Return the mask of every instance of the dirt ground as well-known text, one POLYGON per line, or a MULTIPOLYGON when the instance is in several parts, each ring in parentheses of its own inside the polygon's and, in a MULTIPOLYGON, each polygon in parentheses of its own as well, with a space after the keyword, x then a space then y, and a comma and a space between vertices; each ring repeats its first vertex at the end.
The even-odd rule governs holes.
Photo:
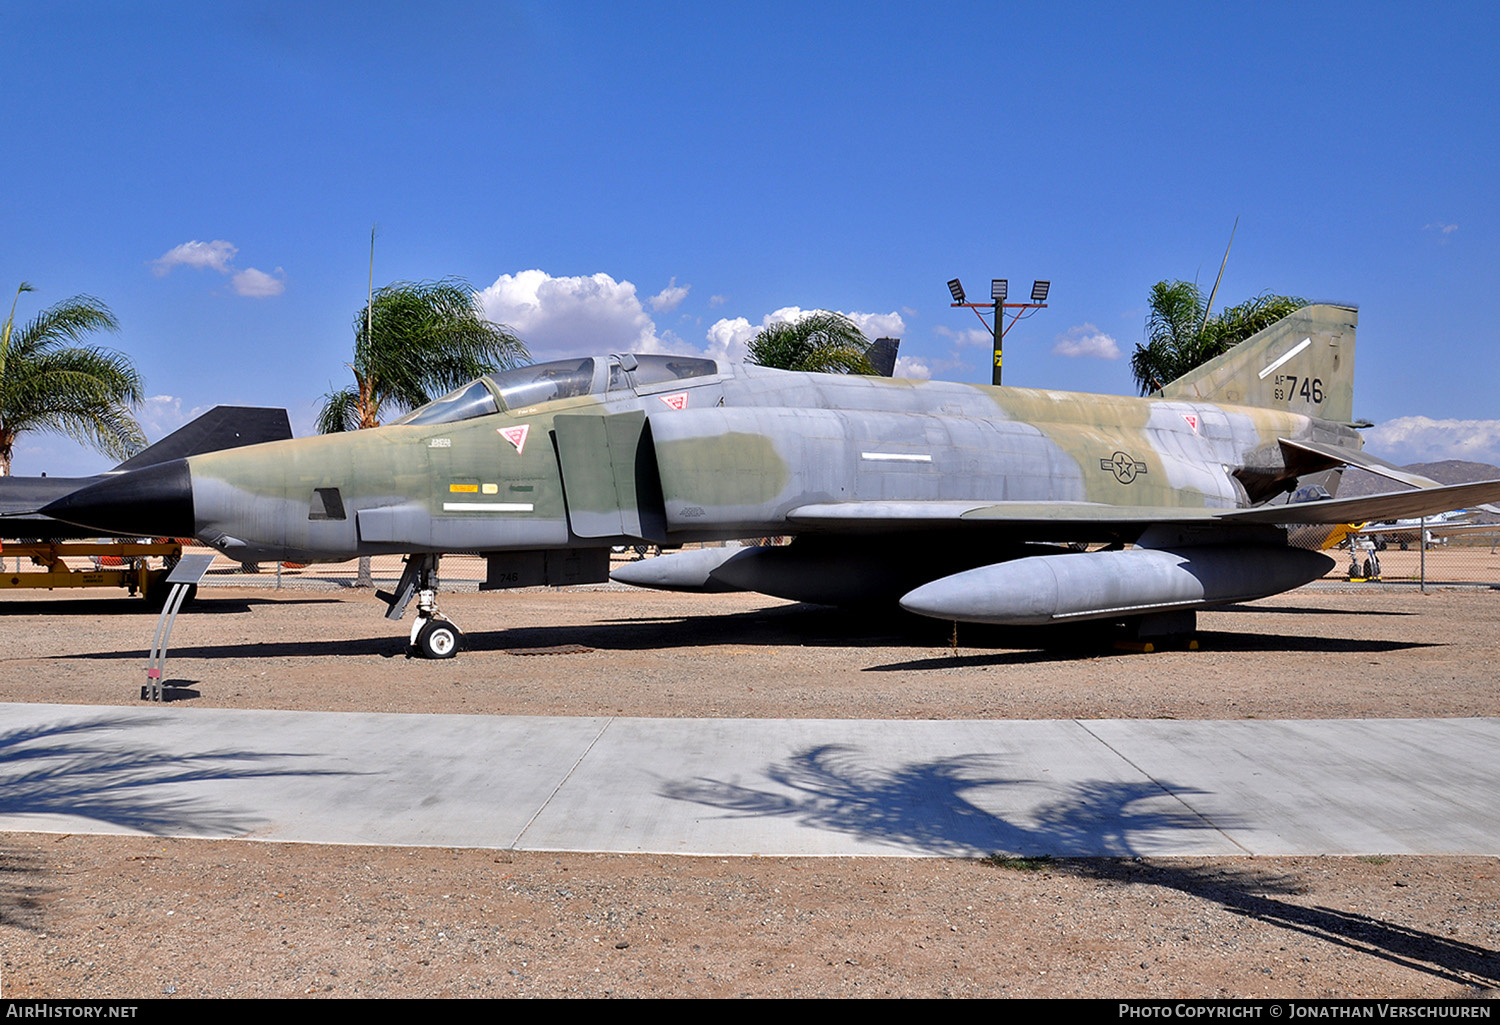
MULTIPOLYGON (((5 997, 326 996, 879 996, 1296 997, 1493 995, 1500 986, 1500 858, 1079 859, 1036 862, 923 859, 719 859, 315 845, 17 833, 0 834, 0 991, 5 997)), ((404 659, 407 624, 388 623, 369 591, 208 587, 176 624, 167 674, 181 705, 428 713, 761 717, 976 718, 1294 718, 1500 715, 1500 591, 1310 590, 1199 616, 1199 650, 1127 651, 1098 636, 1066 637, 1039 648, 1037 633, 961 627, 955 640, 944 624, 882 619, 745 595, 677 596, 617 589, 444 595, 443 609, 466 630, 466 651, 448 663, 404 659)), ((137 600, 55 592, 0 600, 0 701, 135 704, 156 617, 137 600)))

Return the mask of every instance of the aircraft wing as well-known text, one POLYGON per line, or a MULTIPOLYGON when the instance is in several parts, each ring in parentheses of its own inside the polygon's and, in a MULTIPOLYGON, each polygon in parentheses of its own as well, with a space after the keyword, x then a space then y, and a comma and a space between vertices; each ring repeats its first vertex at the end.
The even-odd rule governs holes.
POLYGON ((892 501, 825 503, 797 507, 786 515, 792 526, 834 531, 875 532, 924 529, 949 525, 1004 525, 1023 533, 1036 532, 1051 538, 1066 538, 1077 532, 1090 533, 1100 528, 1119 529, 1166 521, 1181 522, 1209 522, 1228 510, 1184 507, 1119 506, 1100 503, 1076 502, 892 501))
MULTIPOLYGON (((1485 535, 1500 534, 1500 523, 1471 523, 1453 524, 1443 524, 1429 525, 1426 529, 1427 534, 1436 537, 1454 537, 1469 534, 1485 535)), ((1419 526, 1414 525, 1404 528, 1406 533, 1414 534, 1418 532, 1419 526)), ((1367 531, 1363 533, 1385 533, 1386 531, 1367 531)))
POLYGON ((876 533, 931 529, 947 525, 1006 526, 1019 535, 1058 540, 1121 533, 1155 524, 1339 524, 1430 515, 1500 498, 1500 479, 1359 497, 1237 509, 1185 507, 1124 506, 1082 502, 1001 502, 965 501, 821 503, 799 507, 786 514, 790 526, 833 532, 876 533))

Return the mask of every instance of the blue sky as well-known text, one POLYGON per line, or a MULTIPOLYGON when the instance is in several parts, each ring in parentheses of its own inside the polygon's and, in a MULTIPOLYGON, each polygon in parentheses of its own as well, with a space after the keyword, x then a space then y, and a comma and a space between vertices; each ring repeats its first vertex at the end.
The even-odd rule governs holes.
MULTIPOLYGON (((512 324, 540 357, 641 347, 736 355, 747 335, 780 311, 826 308, 853 314, 873 334, 900 334, 906 373, 987 382, 987 341, 970 311, 950 309, 945 280, 958 275, 981 298, 991 277, 1009 277, 1013 296, 1048 277, 1051 304, 1007 335, 1006 383, 1129 394, 1128 353, 1141 337, 1151 284, 1178 276, 1211 285, 1235 218, 1240 220, 1218 306, 1268 289, 1360 306, 1355 414, 1377 422, 1369 447, 1399 461, 1451 457, 1500 462, 1500 331, 1491 299, 1500 284, 1498 9, 1482 4, 1072 4, 114 3, 57 2, 10 7, 0 37, 0 287, 31 281, 17 320, 79 292, 101 297, 123 325, 108 342, 136 358, 152 398, 141 414, 153 439, 218 402, 285 405, 304 434, 321 394, 346 382, 353 318, 365 300, 371 227, 376 224, 375 283, 459 275, 481 290, 491 317, 512 324)), ((109 461, 55 438, 32 436, 17 447, 16 473, 93 473, 109 461)))

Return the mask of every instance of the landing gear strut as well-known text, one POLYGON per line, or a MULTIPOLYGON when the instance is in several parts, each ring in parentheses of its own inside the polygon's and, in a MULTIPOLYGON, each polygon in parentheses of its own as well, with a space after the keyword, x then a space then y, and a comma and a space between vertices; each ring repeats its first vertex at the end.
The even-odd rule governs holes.
POLYGON ((403 573, 394 592, 377 592, 377 596, 388 604, 387 619, 400 620, 413 597, 417 598, 417 614, 411 632, 407 657, 417 656, 432 659, 453 658, 462 647, 462 632, 438 610, 436 602, 437 573, 440 556, 431 554, 406 556, 403 573))

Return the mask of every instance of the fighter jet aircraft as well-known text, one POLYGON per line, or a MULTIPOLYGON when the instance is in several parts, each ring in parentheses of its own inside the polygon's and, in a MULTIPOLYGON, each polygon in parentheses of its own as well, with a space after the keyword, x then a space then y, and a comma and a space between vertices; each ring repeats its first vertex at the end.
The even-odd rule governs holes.
POLYGON ((238 561, 343 559, 362 554, 405 553, 407 566, 386 614, 395 620, 418 597, 411 647, 426 657, 451 657, 462 635, 435 607, 439 555, 474 551, 488 556, 486 589, 605 580, 610 546, 792 535, 787 546, 687 550, 638 563, 614 575, 633 584, 691 591, 749 590, 817 603, 897 602, 910 611, 947 620, 1026 625, 1101 619, 1132 620, 1142 631, 1191 629, 1194 609, 1277 594, 1322 576, 1333 560, 1286 544, 1286 526, 1420 515, 1500 497, 1500 481, 1346 499, 1274 502, 1298 491, 1300 479, 1351 464, 1401 479, 1403 471, 1364 454, 1351 416, 1356 310, 1327 305, 1306 307, 1148 398, 779 371, 688 356, 624 354, 550 362, 481 378, 383 428, 194 456, 104 480, 47 506, 47 515, 100 530, 133 532, 137 523, 197 537, 238 561), (1105 542, 1106 550, 1074 552, 1079 542, 1105 542))

